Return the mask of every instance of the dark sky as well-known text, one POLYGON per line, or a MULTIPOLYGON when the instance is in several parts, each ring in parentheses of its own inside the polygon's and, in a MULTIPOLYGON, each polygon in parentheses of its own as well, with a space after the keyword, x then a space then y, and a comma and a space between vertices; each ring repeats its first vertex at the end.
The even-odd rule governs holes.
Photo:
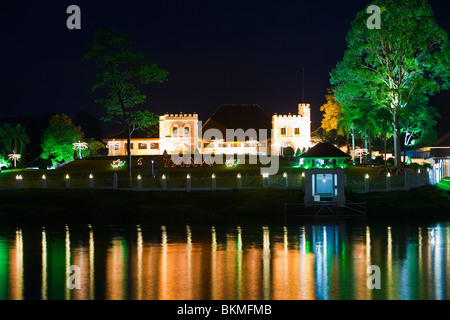
MULTIPOLYGON (((98 28, 115 27, 133 39, 136 48, 149 54, 152 61, 169 71, 169 81, 161 85, 152 85, 143 91, 148 95, 147 107, 156 114, 168 112, 199 113, 200 119, 206 121, 220 104, 256 103, 262 106, 268 114, 296 113, 298 104, 302 99, 302 67, 305 67, 305 100, 312 105, 313 130, 320 125, 321 115, 319 108, 325 101, 326 90, 329 86, 329 73, 342 57, 346 47, 345 38, 352 20, 357 12, 363 9, 367 0, 286 1, 211 0, 179 1, 167 0, 89 1, 2 1, 0 22, 1 46, 0 74, 1 116, 39 115, 47 111, 67 114, 73 118, 82 109, 98 117, 102 115, 103 107, 93 102, 99 94, 90 92, 97 66, 82 59, 98 28), (82 14, 82 30, 68 30, 66 8, 73 3, 80 6, 82 14)), ((430 0, 435 10, 439 25, 450 31, 450 0, 430 0)), ((117 130, 111 126, 106 126, 106 131, 117 130)))

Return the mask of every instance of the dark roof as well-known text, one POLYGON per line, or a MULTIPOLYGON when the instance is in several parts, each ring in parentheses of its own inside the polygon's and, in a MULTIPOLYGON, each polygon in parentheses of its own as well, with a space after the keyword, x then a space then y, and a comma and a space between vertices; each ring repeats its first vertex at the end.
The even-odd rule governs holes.
MULTIPOLYGON (((232 105, 221 105, 205 123, 202 128, 203 132, 209 129, 217 129, 221 131, 223 140, 226 138, 226 129, 241 129, 245 131, 249 129, 255 129, 258 134, 260 129, 267 129, 267 138, 271 138, 272 121, 271 117, 257 104, 234 104, 232 105)), ((258 137, 251 137, 256 139, 258 137)))
POLYGON ((432 148, 430 151, 429 159, 430 158, 450 158, 450 148, 432 148))
MULTIPOLYGON (((159 127, 156 125, 154 125, 144 130, 135 130, 130 138, 135 139, 160 138, 159 137, 159 127)), ((109 137, 103 139, 103 140, 122 139, 127 139, 128 133, 126 129, 124 129, 124 130, 120 132, 109 137)))
POLYGON ((444 135, 444 136, 440 138, 436 144, 434 144, 432 148, 441 147, 450 147, 450 132, 444 135))
POLYGON ((349 158, 350 156, 339 149, 330 143, 319 143, 300 156, 300 158, 349 158))

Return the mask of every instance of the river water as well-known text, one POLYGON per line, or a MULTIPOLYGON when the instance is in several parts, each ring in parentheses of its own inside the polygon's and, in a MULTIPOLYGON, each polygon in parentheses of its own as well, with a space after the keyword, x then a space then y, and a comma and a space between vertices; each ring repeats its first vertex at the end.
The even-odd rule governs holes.
POLYGON ((43 300, 76 300, 80 299, 119 300, 314 300, 426 299, 441 300, 450 299, 450 221, 428 223, 410 222, 393 224, 344 221, 322 222, 316 221, 282 226, 245 225, 239 226, 167 226, 155 225, 123 226, 67 225, 40 227, 0 227, 0 300, 38 299, 43 300))

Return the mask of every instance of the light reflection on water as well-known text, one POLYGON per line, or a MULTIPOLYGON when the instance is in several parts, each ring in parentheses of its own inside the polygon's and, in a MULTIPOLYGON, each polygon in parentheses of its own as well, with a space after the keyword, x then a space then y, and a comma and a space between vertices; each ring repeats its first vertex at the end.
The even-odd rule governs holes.
POLYGON ((278 300, 401 299, 449 299, 450 273, 450 223, 417 226, 351 225, 341 222, 336 224, 307 224, 296 227, 251 227, 141 226, 130 227, 82 226, 48 227, 37 230, 33 228, 0 229, 0 300, 40 299, 45 300, 85 300, 96 299, 119 300, 129 299, 136 300, 230 300, 278 300), (381 290, 370 290, 367 285, 369 275, 367 268, 375 264, 381 269, 381 290), (69 289, 66 284, 71 281, 71 273, 65 272, 72 264, 79 267, 80 290, 69 289))

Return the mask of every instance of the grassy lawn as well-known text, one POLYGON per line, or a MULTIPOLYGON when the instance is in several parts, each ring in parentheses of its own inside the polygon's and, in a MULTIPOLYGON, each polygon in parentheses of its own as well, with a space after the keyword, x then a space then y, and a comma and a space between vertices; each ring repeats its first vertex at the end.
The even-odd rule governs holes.
POLYGON ((446 191, 450 191, 450 177, 447 177, 445 178, 438 183, 437 186, 442 190, 446 191))
MULTIPOLYGON (((284 189, 247 189, 223 191, 193 191, 189 193, 181 191, 137 191, 102 189, 89 189, 89 174, 93 174, 95 187, 112 187, 112 174, 117 173, 120 181, 126 181, 126 166, 116 170, 109 164, 118 157, 74 161, 57 170, 8 170, 0 172, 0 188, 14 188, 16 174, 23 175, 24 190, 0 190, 0 221, 66 221, 137 222, 143 220, 193 222, 206 222, 211 220, 229 222, 245 219, 256 220, 273 219, 283 221, 285 202, 303 202, 303 191, 284 189), (48 189, 41 189, 43 173, 47 176, 48 189), (66 189, 64 176, 70 174, 70 190, 66 189)), ((408 191, 399 191, 362 194, 352 193, 347 194, 347 200, 355 202, 367 202, 369 216, 404 217, 413 213, 419 215, 448 215, 450 211, 450 178, 446 178, 437 186, 429 186, 408 191)), ((236 174, 241 173, 243 186, 262 186, 261 165, 242 164, 233 168, 228 168, 224 165, 166 168, 161 161, 156 169, 157 178, 152 178, 150 159, 140 167, 133 165, 133 178, 140 174, 143 179, 143 188, 161 188, 161 175, 166 174, 169 188, 186 188, 186 174, 191 174, 192 187, 211 187, 211 174, 216 174, 218 187, 236 187, 236 174)), ((281 159, 279 174, 270 178, 271 186, 282 187, 285 183, 282 176, 285 171, 289 174, 291 187, 302 187, 301 176, 302 168, 290 168, 288 160, 281 159)), ((373 177, 385 177, 385 173, 374 167, 348 167, 345 174, 363 177, 366 173, 373 177)), ((135 165, 139 157, 133 157, 135 165)), ((119 188, 126 186, 119 184, 119 188)))
MULTIPOLYGON (((94 158, 73 161, 58 169, 54 170, 29 170, 25 169, 9 170, 0 171, 0 179, 5 180, 9 180, 14 179, 17 174, 27 176, 31 176, 36 179, 40 179, 43 174, 50 177, 55 175, 62 176, 68 174, 72 176, 87 176, 90 174, 111 175, 115 173, 119 175, 126 175, 127 171, 126 165, 121 168, 115 169, 111 167, 111 163, 115 160, 120 159, 126 162, 126 157, 105 157, 96 159, 94 158)), ((270 165, 253 164, 249 164, 247 160, 236 167, 228 168, 223 164, 217 164, 210 166, 205 164, 201 166, 193 167, 171 167, 171 164, 166 168, 162 157, 151 157, 158 159, 154 166, 154 171, 160 177, 162 174, 185 177, 187 174, 205 176, 211 176, 213 173, 226 176, 234 176, 238 173, 252 175, 260 175, 260 169, 270 165)), ((132 171, 134 176, 140 175, 144 177, 152 175, 152 167, 150 163, 149 157, 144 157, 132 156, 132 171), (138 159, 144 159, 142 167, 137 165, 138 159)), ((373 167, 355 167, 351 166, 345 170, 347 174, 358 175, 363 175, 368 174, 372 176, 380 175, 380 170, 379 168, 373 167)), ((303 170, 297 167, 292 167, 287 159, 280 157, 278 174, 282 175, 283 173, 300 174, 303 170)), ((386 173, 381 173, 384 177, 386 173)))

